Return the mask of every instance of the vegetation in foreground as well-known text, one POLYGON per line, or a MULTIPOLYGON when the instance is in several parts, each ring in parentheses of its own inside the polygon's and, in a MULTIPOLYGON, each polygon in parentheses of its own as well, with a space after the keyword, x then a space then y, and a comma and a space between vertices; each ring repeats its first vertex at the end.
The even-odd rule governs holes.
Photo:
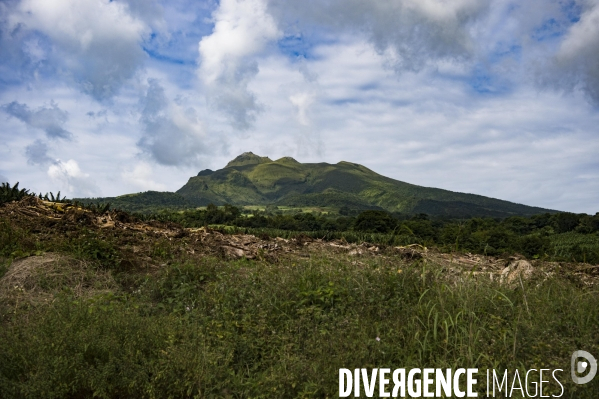
MULTIPOLYGON (((338 396, 338 368, 406 367, 479 368, 481 382, 487 368, 525 371, 534 368, 561 369, 567 398, 595 398, 599 388, 599 379, 580 387, 569 382, 570 354, 578 348, 599 354, 599 292, 595 266, 562 263, 545 269, 543 261, 537 260, 534 274, 511 285, 468 267, 455 275, 446 267, 422 258, 409 260, 380 245, 378 251, 359 256, 346 251, 312 250, 297 240, 293 251, 233 260, 212 250, 207 231, 196 232, 163 223, 135 224, 130 215, 114 212, 109 216, 120 223, 110 227, 97 227, 109 217, 99 211, 56 206, 44 214, 39 204, 26 199, 0 208, 0 367, 0 396, 8 398, 221 398, 322 398, 338 396)), ((263 244, 276 248, 278 240, 266 240, 263 244)), ((560 394, 558 385, 543 394, 560 394)))

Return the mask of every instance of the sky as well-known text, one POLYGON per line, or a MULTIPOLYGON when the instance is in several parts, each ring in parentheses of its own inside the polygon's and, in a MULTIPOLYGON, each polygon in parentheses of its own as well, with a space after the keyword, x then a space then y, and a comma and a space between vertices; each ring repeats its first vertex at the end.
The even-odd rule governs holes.
POLYGON ((476 194, 557 210, 593 214, 599 211, 599 0, 487 0, 169 0, 1 0, 0 5, 0 179, 41 193, 60 191, 70 197, 101 197, 151 190, 175 191, 203 169, 218 169, 246 150, 275 159, 289 155, 301 162, 356 162, 388 177, 418 185, 476 194))

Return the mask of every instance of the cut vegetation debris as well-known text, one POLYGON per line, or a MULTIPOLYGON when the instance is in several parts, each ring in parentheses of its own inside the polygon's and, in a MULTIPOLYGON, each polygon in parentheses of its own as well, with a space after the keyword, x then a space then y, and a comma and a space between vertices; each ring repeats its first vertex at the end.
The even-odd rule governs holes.
MULTIPOLYGON (((331 254, 350 257, 363 256, 377 256, 387 259, 400 258, 406 261, 418 261, 439 266, 441 270, 453 275, 464 273, 475 275, 485 274, 492 279, 496 276, 511 282, 516 274, 529 278, 534 271, 551 273, 560 268, 564 268, 581 277, 587 285, 592 283, 599 274, 599 269, 591 265, 566 262, 547 262, 539 260, 528 261, 514 256, 506 258, 462 253, 444 253, 416 244, 393 247, 365 242, 349 243, 342 239, 326 240, 312 238, 301 234, 289 239, 264 235, 260 237, 249 234, 229 234, 206 227, 196 228, 183 228, 175 223, 150 221, 143 222, 125 212, 117 211, 96 212, 67 203, 57 203, 41 200, 35 197, 26 197, 20 201, 7 204, 0 209, 0 217, 5 218, 5 227, 14 224, 15 228, 33 233, 29 238, 38 236, 40 240, 35 244, 24 241, 24 248, 5 255, 18 257, 32 253, 45 241, 53 242, 55 233, 64 233, 76 241, 76 236, 83 232, 84 239, 87 233, 93 241, 104 237, 109 241, 114 241, 116 253, 106 255, 101 253, 101 244, 91 255, 101 261, 112 262, 114 267, 136 265, 142 268, 157 268, 161 265, 152 255, 158 246, 169 247, 169 251, 182 252, 195 256, 206 255, 220 256, 226 259, 255 259, 277 262, 281 256, 292 257, 309 257, 314 253, 330 252, 331 254)), ((60 250, 60 245, 55 248, 45 246, 44 251, 60 250)))

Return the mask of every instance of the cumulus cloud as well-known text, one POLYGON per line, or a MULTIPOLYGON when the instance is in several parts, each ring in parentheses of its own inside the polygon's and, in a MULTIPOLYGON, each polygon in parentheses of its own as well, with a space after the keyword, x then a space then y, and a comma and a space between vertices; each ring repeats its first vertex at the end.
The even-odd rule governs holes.
POLYGON ((310 89, 302 90, 296 92, 288 97, 289 100, 295 109, 295 117, 297 124, 297 128, 290 126, 291 130, 295 132, 296 155, 300 156, 322 156, 324 153, 324 143, 321 139, 318 129, 314 124, 312 118, 312 105, 316 103, 319 99, 317 93, 319 92, 314 88, 310 89))
POLYGON ((84 197, 91 197, 98 196, 100 191, 94 182, 89 177, 89 175, 82 172, 78 164, 75 160, 71 159, 65 162, 58 160, 48 167, 47 174, 52 180, 62 186, 62 191, 71 196, 84 197))
POLYGON ((91 111, 89 111, 85 114, 92 120, 98 120, 102 123, 108 123, 108 112, 107 108, 97 112, 91 111))
POLYGON ((130 14, 136 18, 143 21, 154 28, 161 30, 165 28, 164 14, 164 10, 157 0, 116 0, 116 1, 127 5, 129 9, 130 14))
POLYGON ((51 41, 51 45, 46 50, 60 73, 75 81, 82 90, 98 99, 105 99, 115 94, 122 84, 132 76, 146 58, 141 44, 143 40, 151 31, 148 25, 131 14, 132 9, 138 16, 145 12, 138 2, 131 1, 130 5, 119 2, 100 0, 56 0, 51 2, 44 0, 22 0, 9 19, 10 31, 31 31, 40 33, 51 41))
POLYGON ((58 107, 57 103, 51 103, 51 107, 40 107, 35 110, 31 110, 27 105, 14 101, 0 107, 3 111, 32 127, 43 130, 50 139, 64 139, 68 140, 72 138, 72 134, 63 128, 68 118, 68 113, 58 107))
POLYGON ((254 94, 248 90, 248 83, 258 72, 258 65, 254 57, 265 49, 268 43, 279 38, 281 34, 273 18, 267 11, 265 2, 261 0, 222 0, 217 10, 213 13, 214 27, 212 34, 203 38, 199 44, 200 64, 199 76, 208 90, 208 96, 211 103, 227 115, 233 127, 244 131, 251 127, 261 107, 254 94))
POLYGON ((444 1, 440 0, 379 0, 373 1, 345 0, 320 1, 316 0, 269 0, 269 9, 283 29, 290 30, 324 29, 335 34, 364 34, 379 52, 386 55, 390 64, 397 69, 416 70, 433 61, 440 59, 462 59, 468 57, 475 48, 469 31, 471 23, 483 15, 487 7, 484 2, 473 0, 444 1))
POLYGON ((580 0, 568 2, 552 0, 533 0, 526 2, 496 0, 488 2, 469 0, 448 1, 440 0, 377 0, 365 2, 358 0, 290 0, 268 0, 268 11, 282 31, 291 36, 321 30, 321 37, 334 39, 345 36, 367 39, 389 66, 399 72, 409 71, 418 72, 430 65, 448 76, 458 77, 478 91, 489 92, 500 92, 516 85, 537 80, 541 88, 581 89, 595 104, 599 104, 599 3, 595 0, 580 0))
POLYGON ((145 96, 142 100, 143 111, 140 119, 143 129, 143 134, 138 143, 139 147, 154 160, 161 164, 174 166, 178 165, 191 164, 198 162, 208 151, 207 138, 203 127, 196 110, 191 107, 186 108, 169 102, 164 89, 157 80, 151 78, 148 82, 148 88, 145 96))
POLYGON ((97 196, 100 191, 94 181, 90 179, 89 174, 83 173, 75 160, 71 159, 65 162, 58 159, 53 158, 48 155, 49 147, 47 143, 41 140, 36 140, 35 142, 27 146, 25 152, 26 157, 29 164, 47 167, 47 174, 51 179, 53 183, 59 185, 61 191, 66 194, 74 196, 97 196))
POLYGON ((36 140, 35 142, 27 146, 25 151, 28 163, 34 165, 45 165, 55 162, 52 158, 48 156, 48 144, 41 140, 36 140))
MULTIPOLYGON (((450 2, 439 0, 402 0, 362 2, 358 0, 306 1, 256 0, 223 0, 213 14, 214 26, 212 34, 203 38, 199 44, 200 64, 199 74, 206 87, 210 102, 227 115, 232 126, 243 131, 252 127, 258 113, 263 109, 259 100, 253 92, 248 89, 248 85, 258 72, 256 56, 264 53, 271 43, 288 36, 301 36, 304 31, 320 31, 325 40, 331 32, 337 37, 365 35, 377 51, 385 56, 386 64, 398 70, 417 70, 443 60, 463 60, 471 57, 476 47, 471 36, 472 24, 485 14, 487 6, 475 0, 462 0, 450 2)), ((302 125, 306 123, 305 107, 299 103, 300 97, 295 98, 291 101, 297 106, 302 125)), ((315 77, 306 75, 306 81, 312 81, 315 77)), ((299 66, 306 68, 300 61, 299 66)))
POLYGON ((46 50, 49 46, 46 39, 24 28, 21 24, 14 25, 10 21, 10 17, 15 13, 19 3, 16 1, 4 1, 0 3, 0 90, 21 81, 33 78, 49 68, 45 61, 47 57, 46 50))
POLYGON ((562 86, 582 89, 595 103, 599 105, 599 2, 587 0, 583 2, 584 8, 579 21, 571 26, 560 46, 555 58, 557 69, 554 79, 562 86))

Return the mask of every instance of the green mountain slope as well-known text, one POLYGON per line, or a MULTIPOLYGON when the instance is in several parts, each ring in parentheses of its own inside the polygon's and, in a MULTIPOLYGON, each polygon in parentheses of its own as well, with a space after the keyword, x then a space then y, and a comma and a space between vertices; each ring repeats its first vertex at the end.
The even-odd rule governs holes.
POLYGON ((305 206, 346 206, 357 209, 384 209, 391 212, 412 213, 424 213, 456 217, 483 216, 504 217, 514 215, 529 215, 555 211, 523 205, 478 195, 461 193, 409 184, 380 175, 361 165, 342 161, 334 165, 325 163, 300 163, 289 157, 273 161, 267 157, 261 157, 250 152, 239 156, 227 164, 225 168, 215 171, 205 170, 190 179, 177 193, 190 203, 200 205, 209 204, 259 205, 268 204, 305 206))

